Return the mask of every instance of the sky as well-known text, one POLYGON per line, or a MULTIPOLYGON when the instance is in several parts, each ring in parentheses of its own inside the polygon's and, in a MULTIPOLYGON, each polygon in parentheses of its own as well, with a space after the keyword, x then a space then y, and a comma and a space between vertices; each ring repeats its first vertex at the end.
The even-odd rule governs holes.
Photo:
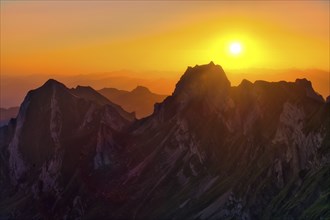
MULTIPOLYGON (((324 96, 328 93, 330 49, 329 19, 330 1, 158 1, 21 1, 1 0, 1 76, 3 80, 11 77, 48 76, 61 77, 96 74, 127 70, 135 78, 178 78, 188 66, 208 63, 212 60, 233 74, 240 72, 244 78, 253 78, 249 69, 277 69, 322 70, 321 77, 326 82, 314 82, 324 86, 319 89, 324 96), (238 54, 231 53, 229 48, 232 43, 239 43, 242 51, 238 54)), ((288 75, 287 79, 291 79, 293 75, 288 75)))

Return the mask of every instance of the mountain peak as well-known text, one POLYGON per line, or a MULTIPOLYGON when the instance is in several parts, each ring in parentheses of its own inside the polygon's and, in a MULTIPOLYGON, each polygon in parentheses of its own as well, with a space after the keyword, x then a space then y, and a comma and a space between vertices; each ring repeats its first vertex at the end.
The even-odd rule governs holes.
POLYGON ((94 90, 92 87, 88 86, 82 86, 78 85, 76 88, 72 89, 71 88, 71 93, 79 97, 81 97, 87 100, 92 101, 101 105, 111 104, 111 102, 103 96, 94 90))
POLYGON ((54 79, 48 79, 43 85, 42 87, 56 86, 65 87, 65 85, 61 83, 54 79))
POLYGON ((324 102, 324 101, 323 97, 319 94, 313 89, 311 81, 310 81, 305 78, 301 79, 296 79, 295 84, 299 87, 303 88, 305 91, 307 96, 315 100, 322 102, 324 102))
POLYGON ((250 81, 246 79, 243 79, 239 85, 239 86, 244 87, 249 87, 253 86, 253 83, 250 81))
POLYGON ((151 92, 147 87, 141 86, 138 85, 136 88, 131 91, 132 92, 147 93, 151 93, 151 92))
POLYGON ((295 82, 296 84, 302 86, 306 88, 312 87, 312 83, 308 80, 305 78, 301 79, 296 79, 295 82))
POLYGON ((197 65, 194 67, 188 67, 187 69, 177 84, 175 89, 174 94, 185 93, 210 93, 216 92, 217 93, 221 92, 226 91, 230 88, 230 83, 224 71, 220 65, 217 65, 212 62, 208 64, 202 65, 197 65))
POLYGON ((35 89, 28 92, 28 96, 30 94, 51 94, 54 90, 59 91, 66 92, 64 91, 68 92, 68 90, 66 86, 60 82, 54 79, 49 79, 40 87, 35 89))
POLYGON ((89 91, 93 91, 94 92, 95 91, 92 87, 88 86, 83 86, 79 85, 77 86, 76 86, 75 90, 78 91, 87 91, 85 92, 89 91))

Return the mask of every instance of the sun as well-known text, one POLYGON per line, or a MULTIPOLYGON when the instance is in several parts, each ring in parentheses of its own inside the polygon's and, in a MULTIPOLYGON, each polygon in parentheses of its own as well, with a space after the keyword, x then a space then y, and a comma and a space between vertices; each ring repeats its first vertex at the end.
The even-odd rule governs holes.
POLYGON ((231 42, 229 49, 231 54, 236 55, 240 54, 242 50, 242 47, 240 43, 236 42, 232 43, 231 42))

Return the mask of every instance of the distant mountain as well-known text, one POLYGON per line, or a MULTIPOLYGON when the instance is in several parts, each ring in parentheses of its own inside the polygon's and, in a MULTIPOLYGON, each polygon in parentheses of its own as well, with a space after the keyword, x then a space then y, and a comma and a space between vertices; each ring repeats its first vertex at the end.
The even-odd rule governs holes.
POLYGON ((167 96, 153 93, 147 88, 142 86, 138 86, 131 91, 120 90, 112 88, 104 88, 97 91, 101 94, 113 102, 121 106, 125 111, 130 112, 135 112, 137 118, 142 118, 148 116, 152 114, 154 109, 154 104, 162 102, 167 96))
POLYGON ((233 88, 221 66, 211 63, 206 65, 189 67, 176 85, 175 91, 160 104, 156 104, 154 114, 138 121, 118 106, 107 100, 88 86, 69 90, 61 83, 51 80, 38 89, 29 92, 20 108, 18 117, 0 130, 0 219, 64 219, 213 219, 330 219, 330 104, 313 90, 310 80, 298 79, 294 82, 275 82, 257 81, 253 83, 244 79, 239 86, 233 88))
POLYGON ((4 108, 0 108, 0 127, 7 124, 11 118, 16 118, 19 110, 19 107, 13 107, 6 109, 4 108))
POLYGON ((329 85, 330 79, 330 73, 328 69, 328 71, 317 69, 270 69, 260 68, 262 69, 254 68, 247 69, 233 70, 228 71, 232 85, 237 85, 245 78, 252 82, 262 79, 262 80, 276 82, 284 79, 287 81, 293 81, 298 78, 308 78, 313 84, 313 88, 320 94, 325 98, 330 95, 329 85))
MULTIPOLYGON (((122 71, 118 72, 94 73, 83 75, 85 74, 77 75, 55 75, 57 80, 62 82, 69 88, 75 87, 79 85, 85 86, 89 86, 97 90, 104 88, 119 88, 123 90, 130 91, 134 89, 138 85, 144 85, 152 91, 158 94, 169 94, 173 91, 175 84, 179 78, 179 75, 171 73, 154 71, 152 75, 141 72, 122 71), (161 78, 156 76, 166 76, 161 78)), ((18 76, 2 74, 0 83, 1 91, 5 91, 0 94, 0 96, 2 107, 18 106, 22 103, 25 96, 29 90, 39 87, 41 85, 50 78, 54 78, 54 75, 37 74, 33 75, 18 75, 18 76)))

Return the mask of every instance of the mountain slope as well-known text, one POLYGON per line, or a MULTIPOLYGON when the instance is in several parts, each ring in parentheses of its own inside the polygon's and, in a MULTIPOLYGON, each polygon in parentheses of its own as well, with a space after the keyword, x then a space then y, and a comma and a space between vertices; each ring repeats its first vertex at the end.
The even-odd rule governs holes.
POLYGON ((62 84, 54 80, 48 80, 43 86, 28 93, 20 109, 17 119, 1 130, 1 137, 5 137, 1 143, 1 164, 4 168, 2 172, 7 179, 0 184, 5 186, 12 185, 3 197, 16 197, 20 200, 33 202, 34 206, 30 209, 23 209, 20 204, 7 199, 2 199, 0 205, 2 212, 0 216, 6 213, 6 207, 15 206, 15 211, 8 212, 20 219, 23 216, 30 218, 35 215, 47 218, 53 217, 60 218, 73 212, 76 205, 74 201, 89 193, 88 186, 91 174, 105 167, 115 166, 116 162, 110 159, 120 147, 111 141, 112 137, 118 135, 134 121, 134 117, 100 95, 92 89, 88 89, 83 92, 79 89, 71 91, 62 84), (66 205, 73 208, 69 211, 65 209, 66 205))
POLYGON ((75 91, 69 90, 59 83, 46 83, 41 90, 29 93, 20 110, 18 118, 0 130, 2 187, 8 188, 9 193, 1 192, 0 217, 15 214, 16 217, 29 216, 64 218, 110 219, 330 219, 329 195, 330 175, 330 104, 314 91, 310 82, 305 79, 298 79, 294 82, 273 82, 257 81, 253 83, 244 79, 238 87, 232 87, 221 66, 211 63, 188 68, 177 84, 175 91, 160 104, 156 104, 154 114, 141 120, 127 119, 110 104, 103 104, 104 99, 92 91, 85 95, 91 88, 80 88, 75 91), (34 209, 26 209, 32 197, 33 204, 40 204, 34 209))
POLYGON ((112 88, 104 88, 97 91, 101 94, 106 97, 113 102, 121 106, 128 112, 135 112, 137 118, 142 118, 148 116, 152 114, 155 103, 159 103, 163 101, 166 97, 165 95, 160 95, 153 93, 146 87, 139 86, 129 92, 123 90, 119 90, 112 88))
POLYGON ((283 218, 316 218, 329 216, 329 201, 327 184, 329 185, 329 107, 313 90, 308 80, 298 80, 293 83, 282 82, 274 83, 259 81, 252 83, 244 80, 239 87, 231 87, 221 67, 211 64, 188 69, 181 79, 172 95, 159 105, 152 116, 138 123, 132 132, 131 143, 133 161, 124 182, 134 195, 135 201, 130 199, 121 211, 136 207, 130 218, 145 219, 267 219, 272 217, 283 218), (300 192, 299 197, 293 197, 294 192, 300 192))

